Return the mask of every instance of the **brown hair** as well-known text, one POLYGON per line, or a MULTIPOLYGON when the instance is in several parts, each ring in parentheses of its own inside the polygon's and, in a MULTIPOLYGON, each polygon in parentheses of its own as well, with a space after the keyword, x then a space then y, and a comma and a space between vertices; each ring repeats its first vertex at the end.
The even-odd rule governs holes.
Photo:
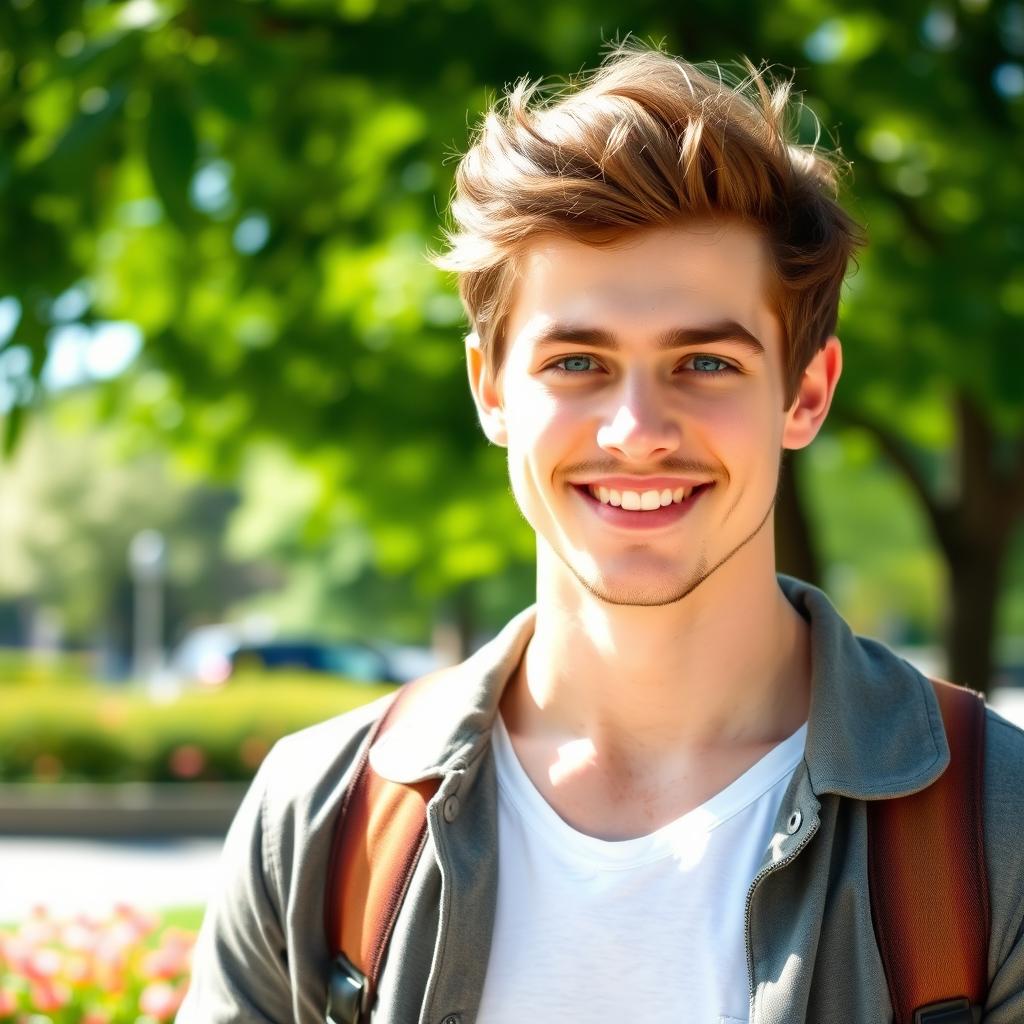
POLYGON ((840 289, 851 257, 863 240, 860 229, 837 202, 838 174, 844 163, 837 156, 791 140, 795 129, 789 82, 776 82, 746 61, 747 79, 732 81, 718 65, 697 66, 629 40, 615 46, 597 70, 560 90, 522 79, 488 111, 472 145, 458 166, 451 210, 453 225, 446 233, 447 251, 433 257, 435 265, 458 273, 461 298, 493 373, 500 368, 519 255, 528 241, 541 232, 555 232, 594 244, 606 244, 638 229, 709 217, 734 217, 762 229, 774 269, 773 302, 782 325, 786 347, 787 405, 791 402, 806 365, 836 327, 840 289))

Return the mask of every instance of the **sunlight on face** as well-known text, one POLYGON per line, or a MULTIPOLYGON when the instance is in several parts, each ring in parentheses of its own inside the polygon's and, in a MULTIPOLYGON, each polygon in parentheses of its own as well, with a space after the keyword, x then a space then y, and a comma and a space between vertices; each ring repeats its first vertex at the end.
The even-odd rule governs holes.
POLYGON ((539 238, 526 254, 509 322, 505 362, 498 381, 507 432, 508 463, 513 494, 538 535, 539 578, 558 588, 581 586, 606 602, 657 606, 679 600, 746 547, 768 524, 777 486, 785 412, 781 330, 765 296, 766 258, 761 237, 744 225, 716 223, 647 230, 612 248, 599 249, 560 236, 539 238), (663 509, 624 512, 625 502, 656 491, 671 496, 663 509), (628 494, 620 508, 600 501, 602 483, 608 493, 628 494), (698 489, 696 495, 678 503, 670 498, 681 487, 698 489))

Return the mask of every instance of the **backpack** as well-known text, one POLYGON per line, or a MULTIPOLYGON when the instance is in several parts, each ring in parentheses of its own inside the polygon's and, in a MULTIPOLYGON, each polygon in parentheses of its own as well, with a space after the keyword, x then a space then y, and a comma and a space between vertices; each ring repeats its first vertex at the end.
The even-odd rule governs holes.
MULTIPOLYGON (((990 915, 982 814, 985 711, 982 695, 947 682, 933 680, 951 753, 950 766, 930 787, 903 797, 868 802, 868 873, 873 924, 897 1024, 978 1024, 986 996, 990 915)), ((325 905, 325 929, 334 959, 328 989, 328 1024, 368 1024, 391 933, 427 836, 426 807, 441 783, 435 778, 408 785, 384 780, 369 767, 369 748, 410 708, 443 689, 448 670, 441 670, 405 686, 370 731, 338 814, 329 863, 325 905)))

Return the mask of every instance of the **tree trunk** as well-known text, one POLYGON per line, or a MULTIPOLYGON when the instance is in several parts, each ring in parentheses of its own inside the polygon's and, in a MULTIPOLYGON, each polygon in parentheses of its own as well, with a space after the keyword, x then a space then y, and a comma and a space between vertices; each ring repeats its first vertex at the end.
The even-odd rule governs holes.
POLYGON ((813 530, 802 499, 800 485, 804 454, 799 451, 787 451, 783 460, 775 509, 775 531, 776 563, 778 571, 799 578, 819 588, 822 584, 821 568, 813 535, 813 530))
POLYGON ((947 639, 951 680, 983 692, 989 688, 994 664, 994 648, 1002 568, 1021 509, 1020 477, 999 463, 997 437, 983 410, 971 397, 961 392, 955 399, 959 440, 957 451, 959 490, 955 501, 938 520, 946 526, 938 531, 950 568, 951 591, 947 639))
POLYGON ((983 410, 973 398, 962 392, 955 394, 953 404, 958 433, 954 467, 954 484, 948 496, 941 498, 909 446, 891 430, 871 418, 845 413, 847 423, 867 429, 919 497, 950 572, 946 637, 950 680, 983 692, 989 688, 994 665, 994 645, 1002 570, 1016 526, 1024 513, 1024 446, 1016 443, 1012 457, 1000 453, 1001 443, 983 410))
POLYGON ((441 664, 454 664, 466 659, 475 650, 476 612, 474 597, 474 587, 470 584, 462 584, 454 589, 444 602, 434 626, 432 646, 441 664))
POLYGON ((947 627, 947 648, 950 680, 982 692, 988 691, 994 668, 994 644, 1002 562, 1006 554, 1006 545, 967 543, 949 555, 951 578, 950 612, 947 627))

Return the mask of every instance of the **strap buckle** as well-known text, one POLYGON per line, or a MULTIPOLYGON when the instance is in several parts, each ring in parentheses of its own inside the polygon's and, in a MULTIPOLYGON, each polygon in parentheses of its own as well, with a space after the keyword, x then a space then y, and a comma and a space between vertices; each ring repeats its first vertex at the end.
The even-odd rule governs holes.
POLYGON ((366 1024, 369 1020, 369 986, 367 977, 347 959, 344 953, 339 952, 335 958, 330 973, 328 989, 328 1013, 325 1024, 366 1024))
POLYGON ((976 1024, 980 1019, 980 1008, 973 1007, 967 998, 962 997, 929 1004, 914 1011, 913 1024, 976 1024))

